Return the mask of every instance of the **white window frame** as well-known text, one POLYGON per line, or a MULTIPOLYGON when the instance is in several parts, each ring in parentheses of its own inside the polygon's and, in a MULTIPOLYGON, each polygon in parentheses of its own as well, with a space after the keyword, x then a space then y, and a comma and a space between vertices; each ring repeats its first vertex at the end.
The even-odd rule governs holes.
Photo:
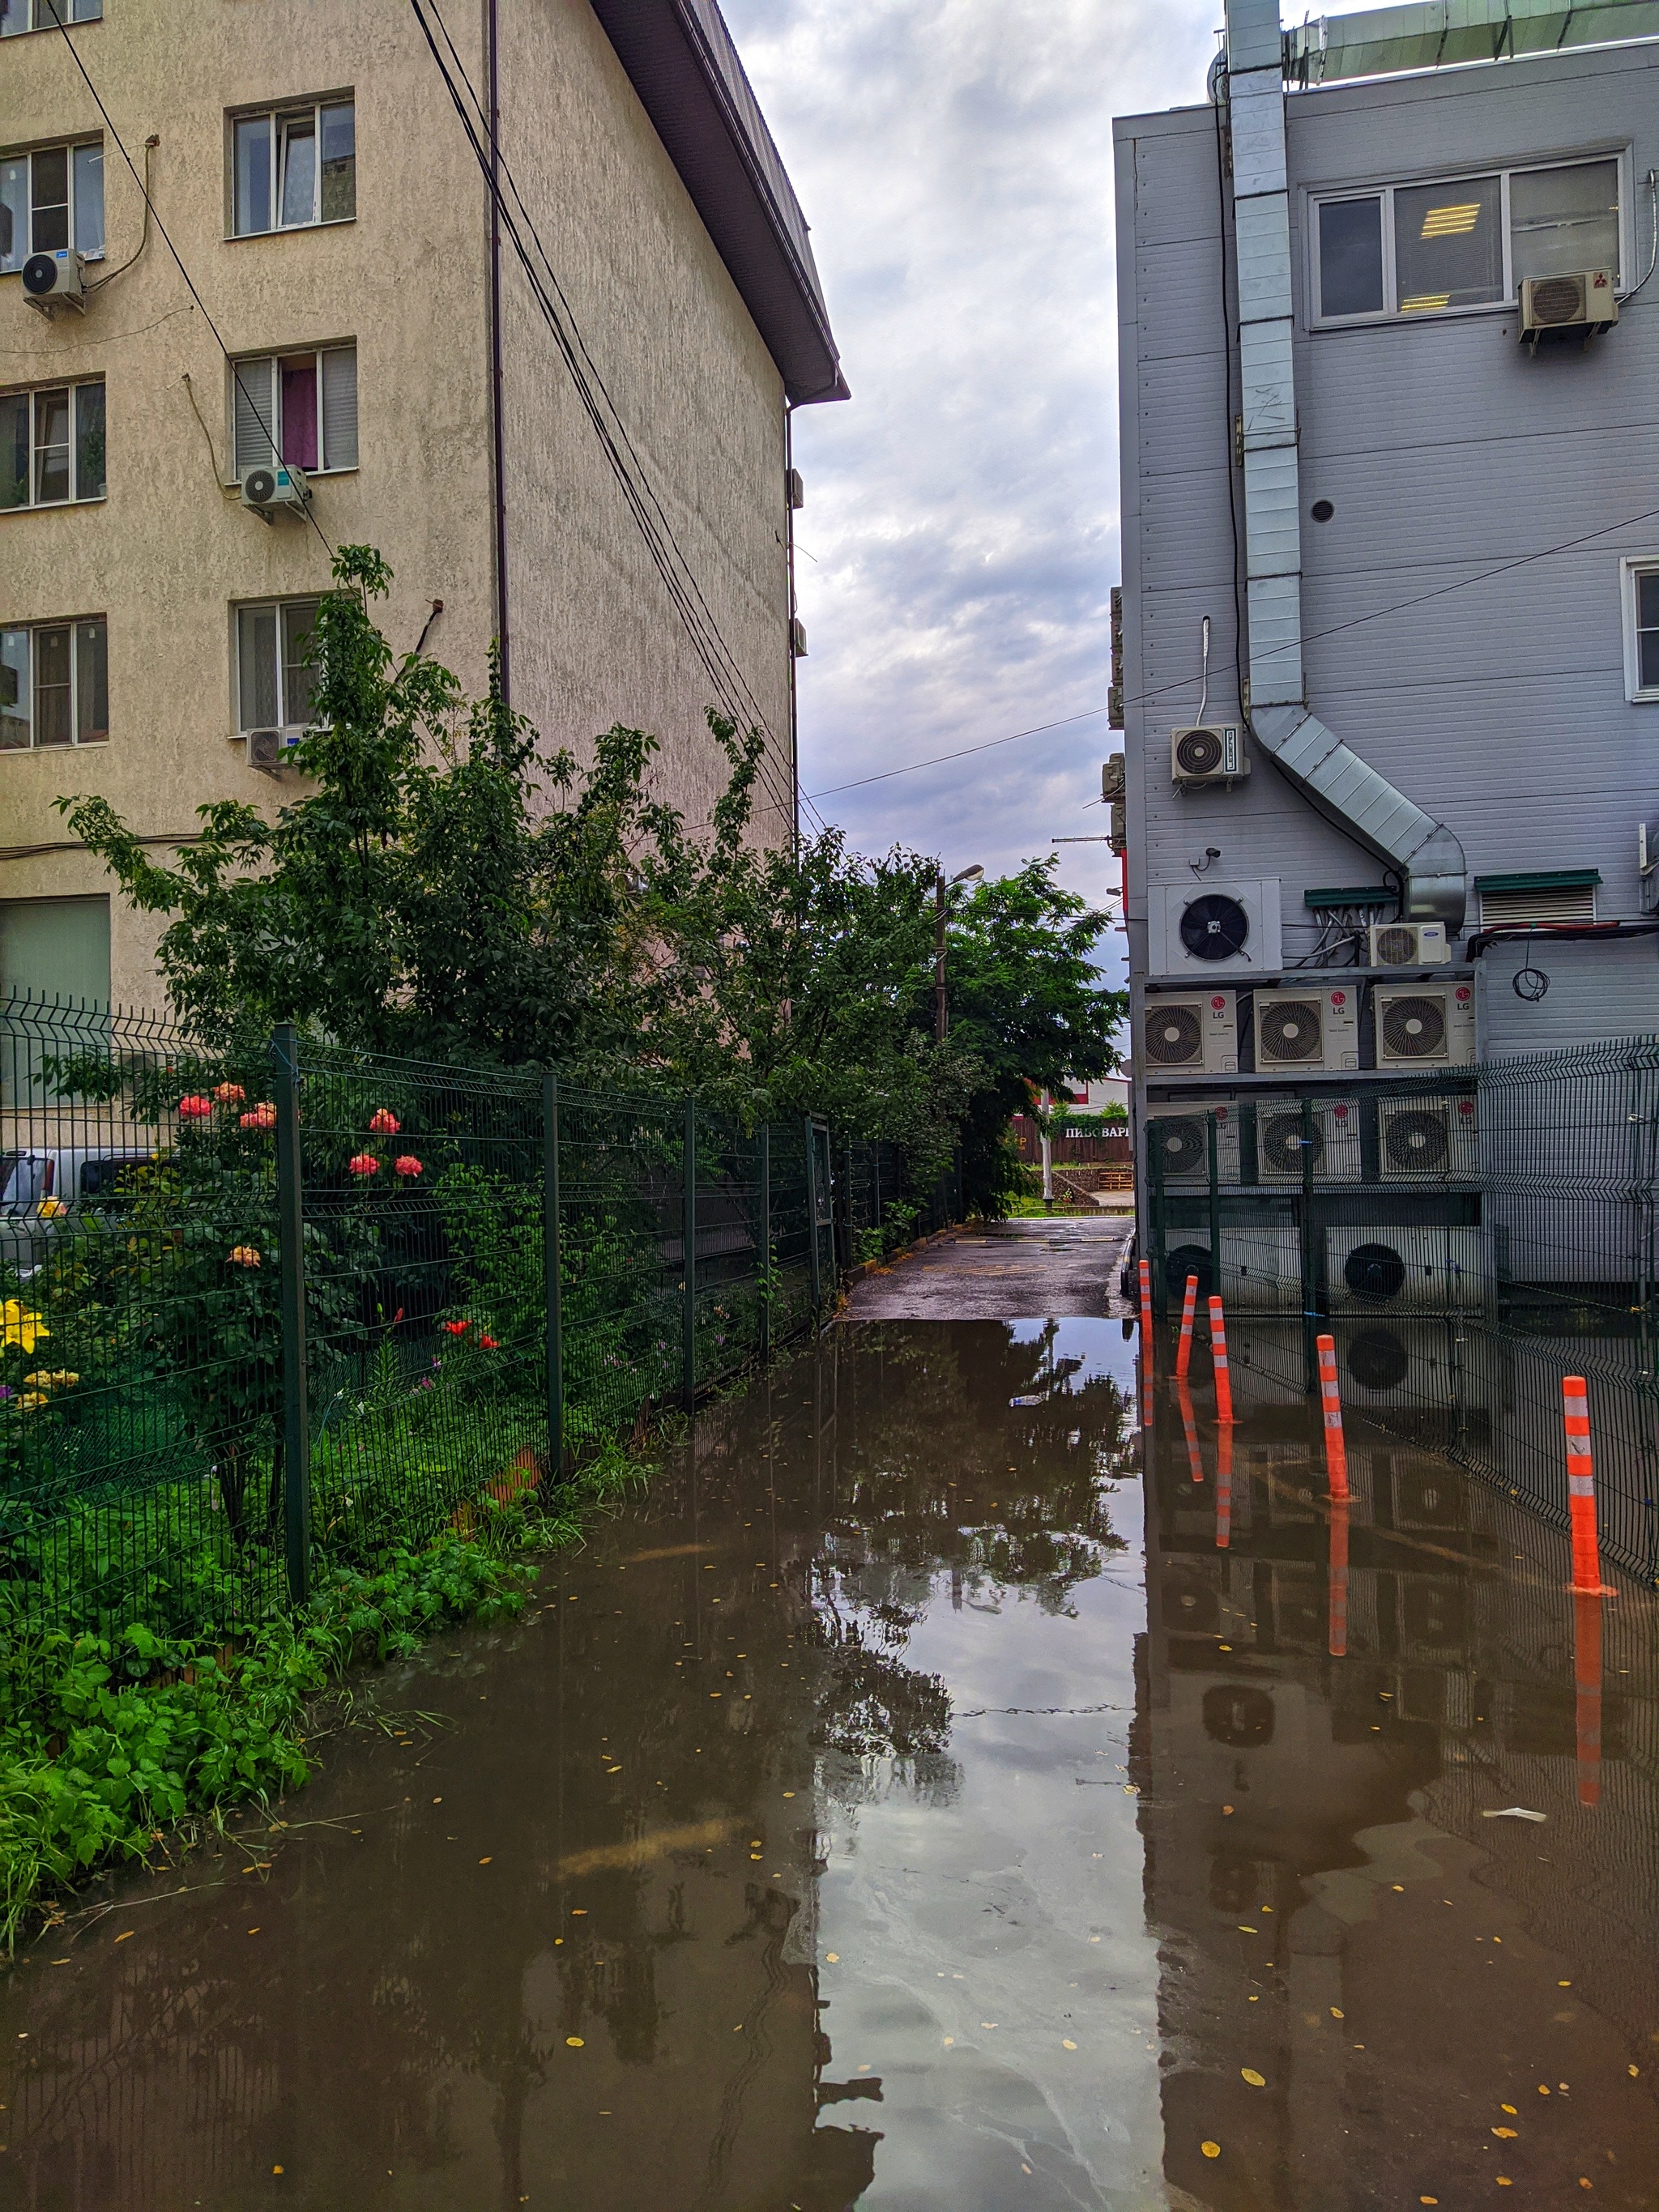
POLYGON ((10 12, 22 19, 14 23, 0 23, 0 39, 58 29, 60 16, 71 26, 103 19, 103 0, 10 0, 10 12))
MULTIPOLYGON (((26 216, 28 233, 25 250, 15 268, 0 274, 21 276, 23 262, 36 250, 33 244, 35 200, 33 164, 38 156, 62 152, 67 155, 67 224, 69 246, 76 250, 77 203, 75 154, 82 148, 94 146, 103 150, 102 135, 91 135, 7 151, 3 159, 27 161, 29 170, 26 216)), ((101 263, 106 258, 106 245, 82 253, 82 258, 88 263, 101 263)), ((106 239, 107 232, 107 201, 103 211, 106 239)))
POLYGON ((1639 660, 1637 579, 1642 576, 1659 576, 1659 552, 1621 557, 1620 574, 1626 702, 1633 704, 1659 704, 1659 684, 1641 685, 1639 660))
POLYGON ((1309 190, 1304 194, 1304 265, 1309 328, 1337 331, 1514 312, 1519 294, 1514 275, 1510 181, 1515 176, 1615 161, 1619 173, 1619 266, 1615 281, 1622 298, 1625 270, 1632 266, 1632 165, 1631 147, 1627 144, 1615 149, 1605 147, 1540 161, 1474 164, 1425 175, 1409 174, 1309 190), (1427 186, 1481 183, 1494 177, 1499 183, 1503 297, 1497 301, 1405 312, 1398 305, 1395 192, 1427 186), (1381 310, 1361 314, 1324 316, 1321 295, 1320 210, 1326 204, 1381 198, 1384 304, 1381 310))
POLYGON ((316 477, 353 472, 361 465, 356 454, 349 461, 333 462, 328 458, 324 409, 324 356, 348 351, 354 356, 353 379, 359 412, 359 453, 361 449, 361 390, 356 376, 357 342, 354 337, 331 343, 296 346, 290 349, 235 357, 229 366, 228 380, 229 405, 228 448, 234 468, 229 483, 239 483, 243 467, 270 465, 262 460, 240 463, 236 432, 237 375, 245 369, 269 364, 272 420, 266 425, 276 465, 301 467, 307 482, 316 477), (313 356, 319 461, 313 468, 293 462, 282 451, 282 441, 276 434, 280 420, 280 363, 307 354, 313 356))
POLYGON ((100 376, 22 387, 12 386, 0 392, 0 399, 26 398, 29 403, 28 474, 29 497, 15 506, 0 507, 0 522, 7 516, 53 511, 70 506, 100 503, 107 497, 107 454, 106 451, 105 483, 98 491, 82 494, 79 483, 78 392, 94 386, 106 392, 105 437, 107 447, 107 400, 106 380, 100 376), (34 495, 37 479, 37 404, 41 394, 65 391, 70 394, 69 465, 70 485, 70 495, 64 500, 40 501, 34 495))
POLYGON ((104 626, 105 684, 106 714, 108 708, 107 616, 88 612, 79 616, 9 623, 0 620, 0 634, 26 633, 30 641, 28 670, 30 742, 26 747, 0 747, 0 760, 45 753, 57 754, 107 744, 109 736, 107 727, 103 736, 82 740, 79 735, 80 659, 76 634, 82 624, 97 623, 104 626), (66 629, 70 633, 70 739, 66 745, 41 745, 36 736, 35 691, 36 676, 34 639, 40 632, 66 629))
POLYGON ((310 721, 294 721, 287 718, 286 671, 283 649, 283 616, 286 610, 298 606, 320 607, 323 593, 316 592, 280 595, 232 603, 229 610, 233 738, 240 741, 254 730, 275 726, 287 736, 295 736, 315 726, 310 721), (275 616, 276 629, 276 673, 278 695, 279 720, 275 723, 242 722, 241 617, 266 611, 275 616))
POLYGON ((335 227, 356 221, 356 88, 316 97, 232 111, 228 117, 228 237, 233 240, 269 236, 305 228, 335 227), (265 229, 241 231, 237 228, 237 126, 260 121, 269 125, 269 162, 267 187, 272 221, 265 229), (350 215, 324 217, 321 212, 323 177, 322 119, 324 110, 349 106, 353 113, 353 210, 350 215), (313 122, 313 172, 311 216, 298 222, 283 222, 280 216, 283 178, 282 144, 283 125, 309 112, 313 122))

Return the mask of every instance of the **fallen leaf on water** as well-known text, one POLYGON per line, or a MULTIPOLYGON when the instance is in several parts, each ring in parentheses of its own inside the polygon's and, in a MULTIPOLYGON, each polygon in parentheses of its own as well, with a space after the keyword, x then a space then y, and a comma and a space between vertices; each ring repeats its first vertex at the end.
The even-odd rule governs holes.
POLYGON ((839 1963, 839 1954, 834 1952, 829 1952, 825 1954, 828 1963, 839 1963))
POLYGON ((1639 2074, 1639 2069, 1635 2064, 1629 2064, 1627 2071, 1632 2078, 1638 2077, 1639 2074))
POLYGON ((1254 1935, 1259 1932, 1255 1928, 1242 1923, 1238 1923, 1238 1932, 1243 1932, 1254 1935))
POLYGON ((246 1932, 250 1936, 255 1936, 261 1931, 259 1927, 256 1926, 249 1929, 246 1932))
POLYGON ((128 1929, 118 1935, 112 1941, 117 1943, 129 1939, 137 1930, 128 1929))
POLYGON ((1251 2068, 1246 2067, 1241 2069, 1241 2075, 1246 2083, 1255 2087, 1261 2088, 1267 2086, 1265 2078, 1261 2073, 1251 2068))
POLYGON ((479 1859, 478 1863, 482 1865, 487 1865, 491 1863, 493 1855, 486 1855, 479 1859))
POLYGON ((1548 1818, 1545 1813, 1516 1806, 1506 1808, 1482 1810, 1482 1817, 1488 1819, 1516 1819, 1541 1824, 1548 1818))
POLYGON ((1500 2107, 1507 2113, 1513 2115, 1516 2114, 1518 2108, 1507 2103, 1503 2103, 1500 2107))
POLYGON ((1437 2197, 1427 2195, 1419 2195, 1419 2203, 1424 2205, 1430 2206, 1437 2206, 1439 2202, 1437 2197))
POLYGON ((1516 2139, 1519 2132, 1513 2128, 1503 2126, 1494 2126, 1491 2130, 1495 2136, 1503 2139, 1516 2139))
POLYGON ((283 2175, 285 2171, 283 2166, 277 2164, 273 2166, 272 2172, 274 2175, 283 2175))
POLYGON ((1202 2155, 1207 2159, 1218 2159, 1221 2154, 1221 2146, 1213 2141, 1205 2140, 1200 2146, 1202 2155))
POLYGON ((1511 2178, 1498 2174, 1495 2178, 1497 2185, 1508 2187, 1513 2185, 1511 2178))
POLYGON ((1540 2084, 1538 2087, 1538 2094, 1547 2096, 1551 2094, 1547 2085, 1540 2084))
POLYGON ((1235 1808, 1230 1804, 1224 1804, 1221 1809, 1224 1815, 1231 1815, 1235 1808))
POLYGON ((576 2036, 568 2036, 565 2040, 568 2047, 575 2048, 580 2048, 585 2047, 585 2039, 576 2036))
POLYGON ((948 2036, 943 2039, 943 2047, 949 2048, 953 2046, 955 2039, 948 2036))
POLYGON ((1343 2020, 1346 2016, 1342 2010, 1334 2007, 1329 2008, 1331 2017, 1337 2020, 1343 2020))
POLYGON ((1078 2046, 1074 2040, 1067 2039, 1062 2039, 1062 2047, 1067 2051, 1076 2051, 1078 2046))

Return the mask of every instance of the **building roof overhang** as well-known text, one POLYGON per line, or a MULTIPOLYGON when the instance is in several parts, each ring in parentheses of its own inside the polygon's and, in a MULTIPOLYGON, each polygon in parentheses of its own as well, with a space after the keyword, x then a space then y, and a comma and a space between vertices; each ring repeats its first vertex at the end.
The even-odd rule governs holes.
POLYGON ((592 0, 594 9, 779 370, 792 404, 848 398, 802 210, 715 0, 592 0))

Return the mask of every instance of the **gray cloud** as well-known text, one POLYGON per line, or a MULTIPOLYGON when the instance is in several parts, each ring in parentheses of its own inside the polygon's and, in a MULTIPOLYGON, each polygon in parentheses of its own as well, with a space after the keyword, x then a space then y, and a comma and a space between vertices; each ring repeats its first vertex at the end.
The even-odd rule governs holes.
MULTIPOLYGON (((795 457, 808 482, 798 581, 811 655, 800 669, 803 786, 810 793, 1105 703, 1109 591, 1119 574, 1111 115, 1200 99, 1216 9, 1188 0, 724 0, 728 20, 806 211, 854 400, 798 415, 795 457)), ((822 810, 870 851, 896 840, 997 872, 1047 848, 1051 835, 1100 830, 1098 763, 1111 745, 1104 715, 1074 728, 824 799, 822 810)), ((1097 896, 1116 876, 1104 846, 1065 849, 1065 881, 1097 896)))

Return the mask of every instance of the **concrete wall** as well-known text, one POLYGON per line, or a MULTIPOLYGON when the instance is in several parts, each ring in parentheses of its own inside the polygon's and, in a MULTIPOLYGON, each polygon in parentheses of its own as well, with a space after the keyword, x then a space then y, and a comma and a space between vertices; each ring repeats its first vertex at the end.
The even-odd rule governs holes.
MULTIPOLYGON (((373 542, 397 572, 382 623, 397 649, 412 647, 434 598, 445 601, 428 646, 472 690, 483 686, 495 605, 486 200, 482 179, 410 10, 397 7, 320 8, 312 0, 145 0, 76 30, 76 47, 135 160, 154 131, 153 201, 231 352, 357 341, 360 467, 315 482, 314 520, 266 523, 240 508, 229 477, 228 381, 220 347, 155 228, 142 257, 88 306, 48 322, 24 303, 18 277, 0 278, 0 386, 100 373, 107 379, 108 497, 98 505, 0 515, 0 624, 102 612, 109 623, 110 742, 82 751, 0 754, 0 900, 88 894, 108 888, 100 867, 65 844, 59 793, 104 792, 137 833, 160 840, 191 830, 198 805, 234 797, 271 812, 295 787, 249 770, 234 734, 232 604, 325 588, 331 543, 373 542), (356 94, 357 217, 351 223, 235 240, 227 235, 227 111, 349 89, 356 94)), ((778 375, 586 0, 502 0, 503 144, 603 372, 714 613, 776 738, 772 781, 786 791, 789 719, 781 395, 778 375)), ((514 266, 506 289, 509 566, 518 701, 555 743, 582 744, 617 719, 659 732, 659 790, 701 822, 716 787, 715 750, 701 721, 711 688, 574 400, 566 371, 514 266)), ((8 40, 0 75, 0 148, 98 132, 98 112, 57 33, 8 40)), ((112 991, 121 1001, 155 1004, 155 924, 117 904, 112 924, 112 991)), ((143 204, 113 143, 106 144, 107 270, 137 250, 143 204)), ((484 82, 481 8, 447 9, 449 29, 473 82, 484 82)))

